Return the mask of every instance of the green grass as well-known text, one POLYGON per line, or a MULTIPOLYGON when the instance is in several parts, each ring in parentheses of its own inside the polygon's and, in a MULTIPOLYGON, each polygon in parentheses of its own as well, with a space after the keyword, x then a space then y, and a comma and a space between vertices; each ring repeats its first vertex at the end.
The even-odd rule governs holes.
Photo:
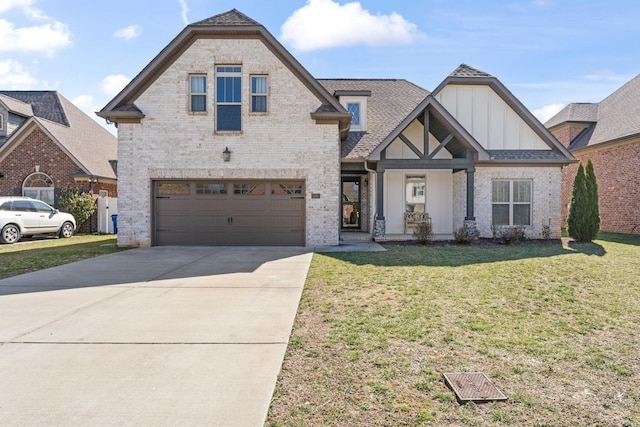
POLYGON ((525 243, 513 246, 387 246, 387 253, 343 253, 314 255, 283 367, 266 425, 450 425, 577 426, 640 425, 640 335, 640 237, 602 233, 594 243, 547 244, 525 243), (442 372, 484 371, 509 398, 508 402, 460 406, 442 380, 442 372))
POLYGON ((0 245, 0 279, 85 259, 120 251, 127 249, 115 247, 116 239, 113 235, 77 235, 67 239, 22 240, 24 242, 12 245, 0 245))

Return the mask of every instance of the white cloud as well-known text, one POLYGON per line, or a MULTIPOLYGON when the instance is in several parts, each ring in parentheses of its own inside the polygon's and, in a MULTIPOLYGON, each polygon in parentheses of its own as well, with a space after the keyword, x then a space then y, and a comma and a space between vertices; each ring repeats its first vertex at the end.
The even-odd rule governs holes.
POLYGON ((94 101, 93 100, 93 96, 88 94, 83 94, 85 95, 80 95, 71 100, 71 102, 79 108, 86 111, 87 110, 91 110, 95 111, 94 101))
POLYGON ((407 44, 424 37, 415 24, 409 22, 400 15, 393 11, 390 15, 373 15, 367 10, 363 9, 359 2, 353 2, 342 5, 332 0, 308 0, 306 5, 296 11, 286 20, 281 29, 281 39, 298 51, 307 51, 342 46, 352 46, 361 44, 378 46, 380 45, 407 44))
POLYGON ((532 110, 532 114, 543 124, 559 112, 565 107, 565 104, 552 104, 541 107, 543 108, 532 110))
POLYGON ((113 96, 119 93, 129 82, 130 78, 120 74, 115 75, 110 75, 104 78, 101 83, 101 87, 104 92, 109 95, 113 96))
POLYGON ((21 63, 11 59, 0 61, 0 87, 11 90, 25 90, 30 89, 38 83, 37 79, 30 75, 28 71, 26 71, 21 63))
POLYGON ((57 50, 65 47, 71 45, 71 35, 69 30, 65 24, 57 21, 38 26, 15 28, 14 24, 3 19, 0 19, 0 52, 17 51, 40 52, 48 56, 54 55, 57 50))
POLYGON ((11 9, 16 8, 29 8, 33 2, 33 0, 0 0, 0 13, 5 12, 11 9))
POLYGON ((181 8, 181 14, 183 21, 186 24, 184 25, 189 25, 189 21, 187 17, 187 13, 189 12, 188 4, 187 6, 186 0, 179 0, 179 1, 181 8))
POLYGON ((121 38, 126 40, 130 40, 140 35, 142 31, 142 27, 138 25, 131 25, 127 27, 117 30, 112 36, 116 38, 121 38))

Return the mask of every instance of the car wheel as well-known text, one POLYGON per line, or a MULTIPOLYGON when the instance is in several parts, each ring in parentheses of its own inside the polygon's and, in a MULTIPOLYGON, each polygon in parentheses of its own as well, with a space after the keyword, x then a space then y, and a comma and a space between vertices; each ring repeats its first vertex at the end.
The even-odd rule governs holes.
POLYGON ((74 229, 73 224, 69 222, 65 222, 60 229, 58 233, 58 236, 62 238, 67 238, 72 237, 74 233, 74 229))
POLYGON ((11 244, 15 243, 20 240, 20 229, 16 225, 12 224, 7 224, 2 230, 0 234, 0 242, 7 244, 11 244))

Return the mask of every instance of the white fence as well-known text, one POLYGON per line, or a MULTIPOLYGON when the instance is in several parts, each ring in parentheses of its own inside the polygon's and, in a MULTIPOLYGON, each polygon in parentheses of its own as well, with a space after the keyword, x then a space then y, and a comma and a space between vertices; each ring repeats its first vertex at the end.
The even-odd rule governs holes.
POLYGON ((97 199, 98 205, 98 233, 114 233, 114 228, 112 219, 111 215, 115 215, 118 213, 117 204, 117 198, 105 197, 100 197, 97 199))

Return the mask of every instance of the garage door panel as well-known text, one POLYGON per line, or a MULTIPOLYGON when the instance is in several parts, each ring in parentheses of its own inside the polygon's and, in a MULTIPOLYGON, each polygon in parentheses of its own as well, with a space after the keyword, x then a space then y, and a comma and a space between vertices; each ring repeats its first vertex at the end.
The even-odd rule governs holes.
POLYGON ((305 237, 305 216, 304 183, 300 182, 277 183, 244 181, 238 182, 193 181, 164 181, 155 183, 156 200, 154 214, 155 244, 160 245, 304 245, 305 237))

